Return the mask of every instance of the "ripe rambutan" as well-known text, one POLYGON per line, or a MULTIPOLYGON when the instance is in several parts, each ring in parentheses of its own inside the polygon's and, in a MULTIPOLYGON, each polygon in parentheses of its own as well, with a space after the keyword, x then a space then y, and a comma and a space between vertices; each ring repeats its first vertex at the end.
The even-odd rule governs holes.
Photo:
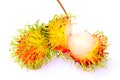
POLYGON ((69 51, 68 48, 68 39, 71 33, 71 21, 70 16, 62 15, 61 16, 55 15, 53 19, 50 21, 49 21, 47 30, 49 34, 49 41, 51 45, 51 47, 55 49, 56 50, 63 51, 61 52, 65 53, 69 51))
POLYGON ((108 53, 106 52, 105 51, 108 45, 107 42, 107 38, 104 34, 103 32, 98 31, 96 32, 92 35, 91 34, 86 32, 84 33, 72 34, 70 38, 69 37, 68 45, 70 49, 71 53, 70 51, 70 55, 73 60, 74 61, 82 66, 83 69, 87 70, 96 69, 98 67, 104 67, 105 65, 105 63, 107 59, 107 57, 106 57, 108 53))
POLYGON ((29 69, 37 69, 41 67, 44 63, 48 62, 51 56, 48 54, 47 53, 49 52, 48 48, 49 50, 48 41, 48 35, 46 31, 46 27, 48 27, 44 24, 41 24, 41 26, 38 22, 38 21, 33 25, 26 25, 27 27, 27 29, 25 29, 19 30, 20 34, 20 35, 15 38, 16 39, 12 41, 12 51, 13 51, 12 55, 13 55, 12 57, 16 59, 14 60, 20 64, 20 65, 24 67, 25 66, 29 69))

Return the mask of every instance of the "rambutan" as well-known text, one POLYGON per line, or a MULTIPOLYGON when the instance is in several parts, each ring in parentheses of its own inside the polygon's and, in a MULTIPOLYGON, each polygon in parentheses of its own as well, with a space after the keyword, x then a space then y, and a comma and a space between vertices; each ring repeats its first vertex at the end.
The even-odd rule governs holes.
POLYGON ((106 57, 108 53, 105 51, 108 45, 107 42, 107 38, 104 34, 103 32, 98 31, 96 32, 92 35, 91 34, 86 32, 84 33, 75 34, 71 35, 70 39, 69 37, 68 45, 70 49, 71 52, 70 53, 71 58, 77 63, 81 65, 83 69, 87 70, 92 69, 96 69, 98 67, 104 67, 105 65, 105 63, 107 59, 106 57))
POLYGON ((49 41, 51 45, 51 47, 55 49, 56 50, 60 50, 64 53, 66 53, 68 50, 69 52, 68 47, 68 39, 71 33, 71 21, 70 17, 65 15, 60 15, 62 16, 55 15, 53 19, 50 21, 49 21, 48 26, 47 30, 48 28, 49 37, 49 41))
POLYGON ((24 67, 25 66, 29 69, 36 69, 40 68, 43 64, 49 61, 48 57, 50 57, 47 53, 49 52, 48 39, 47 40, 48 35, 46 31, 46 27, 48 27, 44 24, 39 24, 38 21, 33 25, 26 25, 27 27, 27 29, 25 29, 19 30, 20 34, 20 35, 15 38, 16 39, 12 41, 12 48, 13 52, 12 55, 13 55, 12 57, 16 59, 14 60, 20 64, 20 65, 24 67))

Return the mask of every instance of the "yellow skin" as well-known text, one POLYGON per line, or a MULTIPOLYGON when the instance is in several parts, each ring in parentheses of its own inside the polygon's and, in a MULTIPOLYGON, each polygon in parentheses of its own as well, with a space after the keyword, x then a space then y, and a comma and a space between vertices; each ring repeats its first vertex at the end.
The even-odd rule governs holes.
POLYGON ((14 46, 15 50, 13 53, 14 57, 16 57, 15 59, 17 60, 20 65, 21 63, 21 66, 25 66, 29 69, 37 69, 41 67, 44 61, 43 61, 45 57, 46 53, 48 49, 48 41, 45 37, 44 35, 45 35, 44 31, 45 29, 45 25, 43 24, 40 25, 37 23, 31 26, 28 25, 27 28, 28 26, 28 30, 20 31, 20 36, 18 37, 21 37, 17 39, 16 42, 13 42, 17 44, 15 45, 16 44, 11 44, 14 46))
POLYGON ((50 22, 49 20, 48 26, 49 40, 50 43, 53 48, 55 48, 59 46, 64 47, 62 48, 67 48, 68 46, 68 39, 70 35, 71 29, 71 21, 69 16, 64 15, 58 16, 57 15, 55 16, 54 17, 50 22))

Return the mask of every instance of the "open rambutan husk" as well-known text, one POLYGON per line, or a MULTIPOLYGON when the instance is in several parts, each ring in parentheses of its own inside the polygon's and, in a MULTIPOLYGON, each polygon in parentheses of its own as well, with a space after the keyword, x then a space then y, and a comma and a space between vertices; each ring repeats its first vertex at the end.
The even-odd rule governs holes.
POLYGON ((19 36, 15 36, 14 40, 12 40, 11 48, 12 52, 12 58, 16 61, 14 62, 18 62, 22 67, 25 67, 29 69, 38 69, 44 64, 45 64, 51 60, 52 56, 49 54, 53 53, 49 50, 48 38, 47 40, 48 36, 48 34, 46 30, 47 26, 44 24, 39 24, 38 21, 33 25, 26 25, 25 29, 19 30, 19 36))
POLYGON ((107 48, 108 47, 107 38, 104 34, 103 32, 98 31, 96 32, 95 33, 91 35, 95 40, 95 44, 93 48, 92 48, 88 54, 81 56, 77 56, 70 51, 69 56, 73 59, 71 60, 77 64, 77 65, 81 66, 83 70, 89 71, 90 70, 94 70, 100 67, 105 67, 106 66, 106 62, 108 59, 107 55, 109 54, 105 51, 107 48))

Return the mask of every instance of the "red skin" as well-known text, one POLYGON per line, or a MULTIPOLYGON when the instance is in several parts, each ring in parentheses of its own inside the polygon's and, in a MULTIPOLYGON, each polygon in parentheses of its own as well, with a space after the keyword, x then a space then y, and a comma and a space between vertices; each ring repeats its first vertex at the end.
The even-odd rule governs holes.
POLYGON ((54 49, 57 51, 62 51, 63 54, 69 53, 71 51, 69 49, 65 48, 62 47, 62 46, 58 46, 54 49))

